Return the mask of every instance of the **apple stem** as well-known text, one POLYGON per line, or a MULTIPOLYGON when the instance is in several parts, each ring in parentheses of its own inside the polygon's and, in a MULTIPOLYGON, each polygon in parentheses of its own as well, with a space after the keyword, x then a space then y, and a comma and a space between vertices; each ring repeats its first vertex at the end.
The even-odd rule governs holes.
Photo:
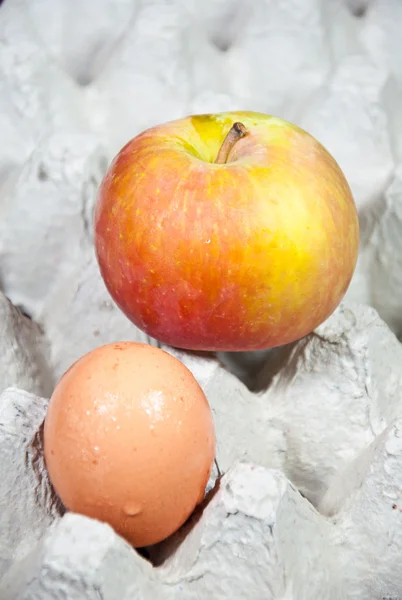
POLYGON ((248 132, 245 126, 240 122, 235 122, 232 126, 225 138, 221 146, 215 161, 215 164, 225 164, 232 149, 236 142, 240 139, 246 136, 248 132))

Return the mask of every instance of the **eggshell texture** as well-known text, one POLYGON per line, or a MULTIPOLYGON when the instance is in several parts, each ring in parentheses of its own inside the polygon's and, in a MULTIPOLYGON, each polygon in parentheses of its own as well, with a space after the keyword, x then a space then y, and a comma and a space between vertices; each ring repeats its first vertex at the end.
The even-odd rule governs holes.
POLYGON ((80 358, 63 376, 56 387, 50 401, 44 427, 44 450, 47 469, 54 488, 67 509, 108 523, 134 546, 139 547, 155 543, 169 536, 183 524, 203 497, 215 454, 215 438, 212 414, 205 395, 189 370, 178 360, 162 350, 144 344, 124 342, 102 346, 80 358))

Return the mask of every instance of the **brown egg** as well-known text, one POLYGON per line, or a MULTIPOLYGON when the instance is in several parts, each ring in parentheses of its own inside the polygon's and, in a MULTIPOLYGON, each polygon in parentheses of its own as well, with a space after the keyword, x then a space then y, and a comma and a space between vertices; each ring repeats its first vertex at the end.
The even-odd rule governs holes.
POLYGON ((134 546, 139 547, 156 543, 176 531, 185 521, 203 498, 215 453, 215 440, 212 414, 205 396, 190 371, 178 360, 162 350, 143 344, 124 342, 102 346, 80 358, 62 377, 52 395, 45 421, 44 434, 44 449, 47 468, 52 484, 64 505, 68 509, 108 523, 134 546))

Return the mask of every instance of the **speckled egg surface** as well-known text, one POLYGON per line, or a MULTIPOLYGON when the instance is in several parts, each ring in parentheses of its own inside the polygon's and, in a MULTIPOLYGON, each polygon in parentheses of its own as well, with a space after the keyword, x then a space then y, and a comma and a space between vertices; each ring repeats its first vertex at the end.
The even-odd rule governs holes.
POLYGON ((155 543, 169 536, 183 524, 203 497, 215 454, 215 438, 212 414, 205 395, 189 370, 178 360, 166 352, 148 345, 130 342, 121 342, 102 346, 88 353, 75 362, 61 378, 52 395, 45 421, 44 442, 46 465, 54 488, 67 509, 107 522, 133 545, 139 547, 155 543))

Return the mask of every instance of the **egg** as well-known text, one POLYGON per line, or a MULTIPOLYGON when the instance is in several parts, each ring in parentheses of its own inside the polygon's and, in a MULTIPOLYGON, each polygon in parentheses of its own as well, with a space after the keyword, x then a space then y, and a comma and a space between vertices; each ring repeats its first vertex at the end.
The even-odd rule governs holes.
POLYGON ((190 371, 178 360, 163 350, 145 344, 124 342, 101 346, 78 359, 60 379, 50 399, 44 426, 44 454, 49 477, 57 494, 67 509, 110 524, 115 531, 137 548, 157 543, 175 532, 188 518, 203 498, 215 455, 215 439, 213 417, 205 395, 190 371))

